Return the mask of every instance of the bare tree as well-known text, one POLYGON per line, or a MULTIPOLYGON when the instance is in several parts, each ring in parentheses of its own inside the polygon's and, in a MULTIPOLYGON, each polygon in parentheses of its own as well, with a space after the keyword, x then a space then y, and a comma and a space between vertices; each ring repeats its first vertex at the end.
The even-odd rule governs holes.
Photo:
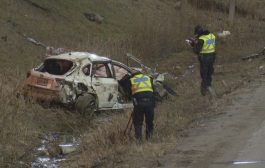
POLYGON ((236 0, 230 0, 229 5, 229 20, 230 24, 233 24, 234 21, 235 11, 236 0))

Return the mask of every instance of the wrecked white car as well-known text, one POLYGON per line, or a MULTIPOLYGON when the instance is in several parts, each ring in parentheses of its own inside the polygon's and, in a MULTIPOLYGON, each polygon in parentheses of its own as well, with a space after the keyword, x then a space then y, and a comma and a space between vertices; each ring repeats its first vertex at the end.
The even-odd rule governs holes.
MULTIPOLYGON (((32 69, 28 74, 23 89, 23 95, 40 101, 60 103, 75 108, 82 113, 86 113, 97 110, 120 109, 128 108, 132 107, 130 96, 127 94, 126 87, 122 86, 121 82, 124 77, 131 74, 132 68, 120 62, 112 60, 108 58, 85 52, 70 52, 62 54, 47 57, 42 64, 37 67, 32 69)), ((155 77, 154 81, 156 85, 160 83, 165 79, 158 73, 155 77)), ((166 92, 162 88, 159 92, 159 96, 163 97, 166 92)))

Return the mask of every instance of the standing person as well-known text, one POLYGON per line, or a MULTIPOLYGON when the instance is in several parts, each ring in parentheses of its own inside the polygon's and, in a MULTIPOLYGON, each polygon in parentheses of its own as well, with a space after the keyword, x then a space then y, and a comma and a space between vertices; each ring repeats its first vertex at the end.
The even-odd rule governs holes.
POLYGON ((134 109, 133 116, 133 121, 135 132, 135 136, 138 141, 141 142, 142 138, 142 127, 144 118, 145 118, 146 128, 146 139, 148 140, 151 138, 153 131, 154 109, 155 105, 155 101, 153 91, 154 91, 153 87, 152 78, 138 71, 134 70, 131 76, 130 81, 131 93, 133 101, 134 109))
POLYGON ((202 81, 201 82, 201 93, 204 97, 206 95, 207 91, 213 96, 215 96, 215 93, 211 83, 212 81, 212 75, 214 71, 214 66, 213 66, 215 61, 216 55, 215 49, 216 39, 215 35, 211 33, 207 30, 204 30, 202 26, 198 25, 195 28, 194 33, 196 37, 195 41, 191 43, 192 48, 193 46, 193 50, 198 56, 198 57, 200 64, 200 73, 202 81))

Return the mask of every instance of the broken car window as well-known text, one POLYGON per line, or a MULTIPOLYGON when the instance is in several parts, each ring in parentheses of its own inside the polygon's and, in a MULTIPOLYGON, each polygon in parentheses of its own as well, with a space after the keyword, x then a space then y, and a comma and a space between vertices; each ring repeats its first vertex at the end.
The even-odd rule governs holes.
POLYGON ((90 73, 91 65, 89 64, 87 65, 83 68, 83 72, 86 76, 90 76, 90 73))
POLYGON ((129 74, 129 72, 124 68, 120 66, 116 65, 112 66, 114 67, 115 75, 117 80, 119 81, 127 74, 129 74))
POLYGON ((69 71, 73 66, 73 62, 69 61, 69 60, 53 59, 47 59, 46 61, 45 59, 44 65, 44 69, 41 71, 46 72, 50 73, 48 74, 57 75, 63 75, 69 71))
POLYGON ((107 63, 97 63, 93 65, 93 75, 96 77, 107 78, 111 78, 112 76, 112 75, 109 68, 107 63))

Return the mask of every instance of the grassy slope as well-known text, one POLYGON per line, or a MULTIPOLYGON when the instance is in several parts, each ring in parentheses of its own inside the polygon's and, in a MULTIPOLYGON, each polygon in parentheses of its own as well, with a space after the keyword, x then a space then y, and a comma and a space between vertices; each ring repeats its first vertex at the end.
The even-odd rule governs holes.
POLYGON ((7 41, 0 39, 0 56, 1 64, 0 69, 1 73, 0 88, 0 110, 1 114, 0 121, 2 128, 0 142, 0 150, 1 166, 8 167, 18 166, 18 160, 23 160, 28 158, 30 149, 39 141, 37 138, 47 132, 69 132, 78 134, 87 128, 87 120, 76 114, 66 113, 59 109, 45 109, 34 103, 29 103, 16 99, 16 94, 24 80, 27 71, 41 61, 42 56, 45 52, 45 50, 26 41, 22 34, 32 37, 45 43, 52 46, 70 48, 76 50, 88 50, 100 52, 104 54, 112 54, 107 52, 106 44, 111 44, 112 38, 120 39, 131 31, 131 27, 144 11, 147 15, 152 14, 156 4, 165 5, 159 1, 153 2, 149 1, 143 6, 139 3, 125 0, 115 1, 75 1, 65 0, 55 1, 49 0, 45 1, 3 0, 0 6, 0 26, 1 37, 7 37, 7 41), (105 17, 104 23, 100 25, 89 21, 84 17, 83 13, 91 11, 97 13, 105 17), (32 2, 43 8, 41 9, 32 5, 28 2, 32 2))
POLYGON ((21 0, 23 1, 14 0, 8 1, 7 0, 2 2, 1 9, 1 21, 3 24, 3 35, 8 35, 10 39, 9 46, 1 49, 11 52, 10 55, 16 55, 18 51, 8 49, 12 49, 10 45, 15 44, 14 48, 18 48, 25 52, 19 54, 23 56, 29 54, 24 50, 32 48, 36 50, 32 55, 39 52, 37 47, 35 48, 22 39, 18 37, 17 31, 23 33, 29 36, 34 37, 52 46, 59 47, 77 48, 81 46, 85 49, 84 45, 95 36, 106 38, 114 37, 128 33, 141 15, 151 16, 153 14, 160 16, 152 11, 156 10, 156 5, 161 6, 161 9, 166 9, 161 2, 157 1, 151 2, 145 2, 144 6, 141 3, 128 0, 121 1, 116 1, 112 0, 108 1, 76 1, 64 0, 54 1, 50 0, 44 1, 31 1, 48 10, 48 12, 35 7, 29 4, 28 1, 21 0), (83 14, 83 13, 92 11, 101 15, 106 18, 105 19, 102 25, 96 24, 87 20, 83 14))
MULTIPOLYGON (((28 1, 24 0, 2 0, 0 7, 0 37, 7 36, 7 41, 0 40, 0 68, 1 72, 0 89, 0 122, 4 129, 0 132, 1 136, 0 142, 1 160, 5 167, 14 165, 21 156, 33 146, 39 135, 46 131, 82 133, 88 126, 85 119, 76 114, 66 113, 59 109, 44 109, 38 105, 15 99, 16 93, 25 76, 26 71, 40 62, 45 50, 26 41, 20 34, 22 33, 55 47, 64 47, 76 50, 87 50, 111 56, 118 59, 123 60, 122 55, 129 51, 135 53, 145 60, 147 64, 154 65, 159 64, 158 69, 178 75, 183 74, 187 66, 198 62, 195 57, 190 57, 191 53, 183 43, 184 39, 190 35, 195 24, 202 23, 215 32, 228 28, 233 33, 230 38, 218 44, 219 59, 217 63, 222 65, 215 78, 218 93, 222 94, 228 89, 223 86, 221 82, 224 78, 231 88, 238 85, 241 81, 249 78, 257 70, 256 66, 238 63, 239 57, 244 53, 250 53, 264 46, 264 22, 237 17, 234 27, 229 26, 226 21, 226 15, 212 10, 202 11, 187 5, 180 11, 176 11, 173 7, 173 1, 151 0, 140 1, 128 0, 79 0, 75 1, 69 0, 47 0, 43 1, 35 0, 28 1), (96 24, 87 20, 82 13, 92 11, 105 17, 103 24, 96 24), (33 2, 42 7, 43 9, 32 6, 29 2, 33 2), (148 61, 151 56, 152 62, 148 61)), ((205 109, 208 104, 206 100, 200 97, 198 92, 199 78, 197 68, 195 73, 177 81, 172 82, 181 96, 164 105, 157 108, 165 113, 157 113, 157 134, 155 138, 157 151, 153 146, 144 148, 152 151, 147 156, 160 155, 159 151, 170 138, 174 141, 177 134, 175 128, 190 122, 198 111, 204 111, 199 109, 205 109), (171 110, 172 105, 176 111, 171 110)), ((99 151, 118 152, 129 151, 129 156, 135 156, 135 152, 141 156, 147 154, 137 149, 130 149, 127 144, 119 146, 119 139, 114 149, 108 145, 94 149, 99 151)), ((87 158, 89 151, 84 150, 81 159, 81 163, 89 165, 94 163, 88 163, 84 160, 96 159, 104 153, 97 152, 94 157, 87 158)), ((99 135, 95 137, 105 138, 103 144, 109 140, 108 133, 113 134, 112 130, 118 130, 119 126, 114 124, 109 131, 104 125, 107 135, 99 135)), ((116 117, 119 124, 126 125, 127 116, 116 117)), ((84 139, 84 145, 92 143, 88 139, 84 139)), ((118 132, 110 137, 119 136, 118 132)), ((241 8, 248 8, 243 3, 241 8)), ((255 8, 258 4, 252 4, 255 8)), ((126 156, 121 158, 127 160, 126 156)))

